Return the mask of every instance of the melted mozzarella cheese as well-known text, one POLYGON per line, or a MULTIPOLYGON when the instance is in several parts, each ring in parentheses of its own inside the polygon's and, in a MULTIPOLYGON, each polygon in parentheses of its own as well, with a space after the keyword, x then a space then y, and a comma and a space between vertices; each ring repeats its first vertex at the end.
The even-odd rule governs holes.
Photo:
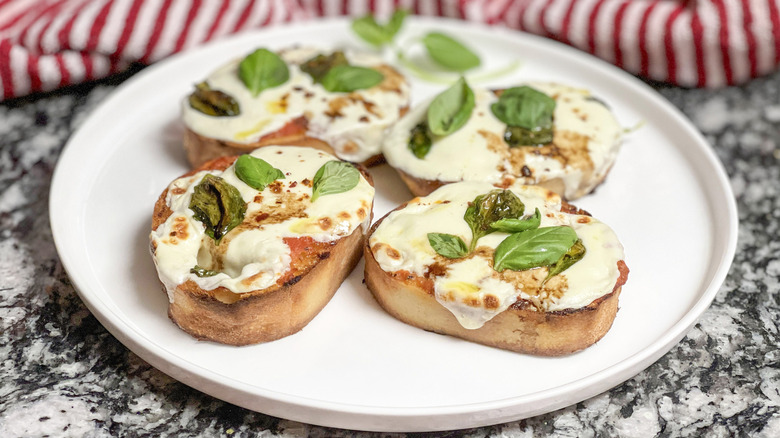
POLYGON ((318 242, 331 242, 351 234, 358 226, 367 227, 370 221, 370 212, 373 201, 374 189, 362 175, 357 186, 346 192, 321 196, 314 203, 310 202, 311 182, 318 169, 327 162, 337 158, 316 149, 288 146, 267 146, 254 151, 251 155, 264 160, 284 173, 286 177, 260 191, 247 185, 237 177, 233 165, 222 171, 206 171, 175 180, 169 187, 166 202, 173 212, 150 236, 154 249, 155 261, 159 275, 172 300, 172 292, 176 286, 191 280, 205 291, 224 286, 235 294, 264 289, 276 283, 291 267, 290 249, 283 238, 309 237, 318 242), (207 268, 213 261, 209 245, 213 246, 213 240, 205 234, 205 226, 194 217, 189 205, 195 187, 207 172, 219 176, 238 189, 247 206, 244 222, 223 237, 221 255, 222 268, 218 274, 210 277, 200 277, 189 272, 196 264, 207 268), (264 214, 277 215, 277 220, 259 220, 264 214))
MULTIPOLYGON (((466 244, 470 244, 471 232, 463 217, 468 204, 477 196, 495 189, 493 185, 483 182, 462 182, 443 186, 426 197, 412 199, 406 207, 392 212, 384 218, 371 237, 369 243, 375 258, 385 272, 408 271, 424 277, 437 261, 437 255, 427 240, 427 234, 432 232, 453 234, 462 238, 466 244)), ((564 225, 572 227, 586 248, 586 256, 558 276, 565 278, 565 289, 562 294, 544 293, 532 300, 540 305, 543 311, 578 309, 611 292, 620 274, 616 263, 624 258, 623 248, 612 230, 594 218, 560 212, 561 202, 560 197, 540 187, 515 185, 508 187, 524 202, 526 216, 538 208, 541 213, 541 227, 564 225)), ((487 247, 490 251, 477 251, 468 258, 447 262, 438 257, 438 263, 445 263, 446 269, 444 273, 433 278, 436 299, 453 313, 465 328, 478 328, 520 299, 530 299, 532 294, 539 293, 537 283, 534 290, 523 290, 492 269, 492 259, 495 248, 507 237, 508 233, 496 232, 479 239, 477 249, 487 247)))
MULTIPOLYGON (((296 48, 281 52, 280 56, 289 66, 290 78, 286 83, 263 91, 255 98, 238 76, 239 59, 225 65, 208 76, 206 80, 212 89, 219 90, 231 95, 239 103, 241 114, 230 117, 212 117, 193 109, 185 97, 182 102, 182 120, 189 129, 203 136, 236 143, 248 144, 257 142, 262 136, 275 132, 294 119, 304 116, 308 119, 308 135, 330 143, 340 158, 354 162, 361 162, 381 152, 381 140, 385 129, 400 117, 400 109, 409 105, 409 85, 402 80, 397 91, 384 90, 379 86, 350 93, 333 93, 314 83, 311 76, 301 71, 298 65, 324 51, 311 48, 296 48), (329 116, 331 101, 348 96, 358 99, 345 99, 337 116, 329 116)), ((375 67, 383 64, 382 60, 375 56, 346 51, 345 56, 352 65, 375 67)))
POLYGON ((523 155, 521 164, 510 158, 510 148, 503 140, 506 125, 495 117, 490 106, 499 99, 492 91, 474 87, 475 107, 468 122, 456 132, 443 137, 436 137, 429 153, 422 159, 417 158, 408 147, 411 129, 425 119, 431 99, 412 109, 390 130, 382 146, 384 154, 389 164, 417 178, 447 182, 464 181, 484 181, 497 184, 508 177, 520 179, 524 184, 537 184, 561 178, 565 188, 564 196, 568 199, 575 199, 591 191, 605 176, 616 159, 622 134, 622 129, 609 109, 599 102, 591 98, 587 91, 550 83, 530 83, 528 85, 556 99, 556 108, 554 112, 554 128, 556 132, 577 134, 587 140, 585 153, 590 161, 566 165, 550 155, 527 153, 523 155), (525 165, 533 176, 524 178, 518 168, 525 165))

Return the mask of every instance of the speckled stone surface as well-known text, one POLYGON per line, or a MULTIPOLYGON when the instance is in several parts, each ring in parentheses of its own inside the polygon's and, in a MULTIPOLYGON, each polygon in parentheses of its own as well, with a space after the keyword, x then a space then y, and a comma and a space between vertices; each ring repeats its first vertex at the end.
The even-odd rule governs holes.
MULTIPOLYGON (((123 346, 97 322, 80 300, 63 269, 54 246, 48 220, 48 195, 53 169, 68 138, 96 106, 129 74, 101 82, 0 104, 0 436, 131 436, 199 435, 204 436, 389 436, 317 427, 266 416, 221 401, 194 390, 161 373, 123 346)), ((780 171, 780 73, 742 87, 719 90, 689 90, 658 86, 659 91, 689 116, 710 141, 726 168, 739 204, 740 222, 737 257, 714 303, 684 340, 648 369, 614 389, 576 405, 541 416, 517 422, 443 434, 414 434, 418 436, 519 437, 668 436, 672 437, 727 436, 780 437, 780 171)))

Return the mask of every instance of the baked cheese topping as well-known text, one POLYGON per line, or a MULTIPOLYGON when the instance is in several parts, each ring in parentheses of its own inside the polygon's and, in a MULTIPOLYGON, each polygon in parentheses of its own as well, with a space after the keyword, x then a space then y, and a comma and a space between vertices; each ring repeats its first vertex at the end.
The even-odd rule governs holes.
POLYGON ((329 92, 319 84, 315 84, 310 75, 301 71, 299 66, 318 54, 331 52, 310 48, 295 48, 279 52, 280 57, 288 64, 290 77, 287 82, 277 87, 265 89, 256 98, 239 78, 238 69, 241 59, 237 59, 213 72, 206 80, 211 88, 229 94, 239 103, 240 115, 228 117, 212 117, 195 110, 190 106, 186 97, 182 100, 182 118, 188 128, 203 136, 236 143, 249 144, 257 142, 264 136, 277 131, 291 121, 302 116, 308 120, 307 134, 330 144, 341 159, 354 162, 361 162, 381 152, 382 135, 385 129, 400 118, 400 109, 409 105, 409 85, 399 73, 386 66, 380 58, 372 55, 348 51, 343 52, 351 65, 375 68, 385 75, 383 82, 372 88, 346 93, 329 92))
POLYGON ((529 83, 528 85, 555 99, 553 145, 509 147, 503 138, 507 125, 495 117, 490 106, 499 99, 491 90, 472 87, 475 97, 475 107, 468 122, 452 134, 434 139, 429 153, 422 159, 417 158, 408 147, 411 130, 425 119, 431 99, 411 110, 391 129, 383 145, 383 152, 389 164, 416 178, 449 182, 474 180, 497 183, 508 178, 516 178, 525 184, 538 184, 557 179, 563 182, 561 193, 568 199, 574 199, 589 193, 606 175, 617 156, 623 130, 609 109, 591 96, 588 91, 551 83, 529 83))
POLYGON ((403 208, 392 212, 383 219, 370 238, 369 244, 380 267, 386 272, 407 271, 433 280, 435 296, 440 303, 451 311, 465 328, 473 329, 478 328, 519 300, 527 300, 533 308, 542 311, 557 311, 567 309, 578 309, 611 292, 620 275, 617 262, 624 259, 623 247, 609 227, 592 217, 561 212, 561 197, 540 187, 515 184, 509 187, 525 205, 525 216, 532 214, 537 207, 541 213, 541 227, 565 225, 573 228, 587 250, 584 257, 539 288, 549 269, 545 267, 521 271, 506 270, 500 273, 492 268, 494 250, 509 234, 497 231, 482 237, 477 243, 475 252, 462 259, 447 259, 437 254, 428 242, 427 233, 445 233, 459 236, 470 245, 471 231, 463 217, 468 205, 477 196, 487 193, 497 187, 485 182, 461 182, 443 186, 426 197, 415 198, 403 208))
POLYGON ((346 192, 324 195, 311 202, 313 176, 326 162, 336 160, 334 156, 316 149, 290 146, 267 146, 254 151, 251 155, 264 160, 284 173, 285 178, 277 180, 260 192, 237 178, 233 164, 224 171, 201 171, 192 176, 177 179, 169 185, 166 201, 173 214, 150 235, 157 270, 172 303, 174 289, 188 280, 194 281, 201 289, 208 290, 223 286, 236 294, 264 289, 273 285, 290 269, 290 249, 283 239, 308 237, 318 242, 331 242, 350 235, 361 225, 366 230, 370 222, 374 189, 362 175, 356 187, 346 192), (204 224, 193 217, 193 212, 189 207, 194 188, 207 172, 220 177, 238 189, 247 206, 244 221, 224 236, 218 246, 205 232, 204 224), (209 277, 199 277, 189 271, 196 265, 209 269, 220 265, 219 273, 209 277))

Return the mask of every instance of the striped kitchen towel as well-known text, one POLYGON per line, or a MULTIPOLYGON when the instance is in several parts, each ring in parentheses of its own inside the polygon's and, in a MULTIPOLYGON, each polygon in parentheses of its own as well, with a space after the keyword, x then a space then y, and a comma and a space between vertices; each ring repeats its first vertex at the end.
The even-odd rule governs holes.
POLYGON ((743 83, 751 78, 773 71, 780 61, 780 0, 376 0, 0 0, 0 100, 11 98, 103 77, 123 69, 133 62, 152 63, 174 53, 226 35, 279 23, 314 19, 319 16, 361 15, 371 12, 384 17, 400 6, 418 14, 450 17, 513 28, 552 38, 589 52, 633 73, 652 79, 685 86, 712 87, 743 83))

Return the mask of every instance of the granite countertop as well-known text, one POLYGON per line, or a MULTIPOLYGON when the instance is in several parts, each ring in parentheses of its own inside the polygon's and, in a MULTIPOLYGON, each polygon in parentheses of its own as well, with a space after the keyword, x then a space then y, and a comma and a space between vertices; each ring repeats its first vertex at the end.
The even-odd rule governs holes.
MULTIPOLYGON (((0 103, 0 436, 130 436, 178 434, 212 436, 351 436, 356 433, 302 424, 253 412, 205 395, 161 373, 123 346, 91 315, 74 290, 56 253, 49 224, 48 197, 53 170, 65 143, 93 109, 130 73, 96 83, 0 103)), ((713 304, 690 333, 655 364, 618 387, 571 407, 521 421, 445 434, 451 436, 529 437, 534 436, 780 436, 780 206, 780 73, 744 85, 720 90, 683 89, 658 85, 657 90, 688 115, 711 143, 727 171, 738 202, 740 222, 737 256, 713 304)))

